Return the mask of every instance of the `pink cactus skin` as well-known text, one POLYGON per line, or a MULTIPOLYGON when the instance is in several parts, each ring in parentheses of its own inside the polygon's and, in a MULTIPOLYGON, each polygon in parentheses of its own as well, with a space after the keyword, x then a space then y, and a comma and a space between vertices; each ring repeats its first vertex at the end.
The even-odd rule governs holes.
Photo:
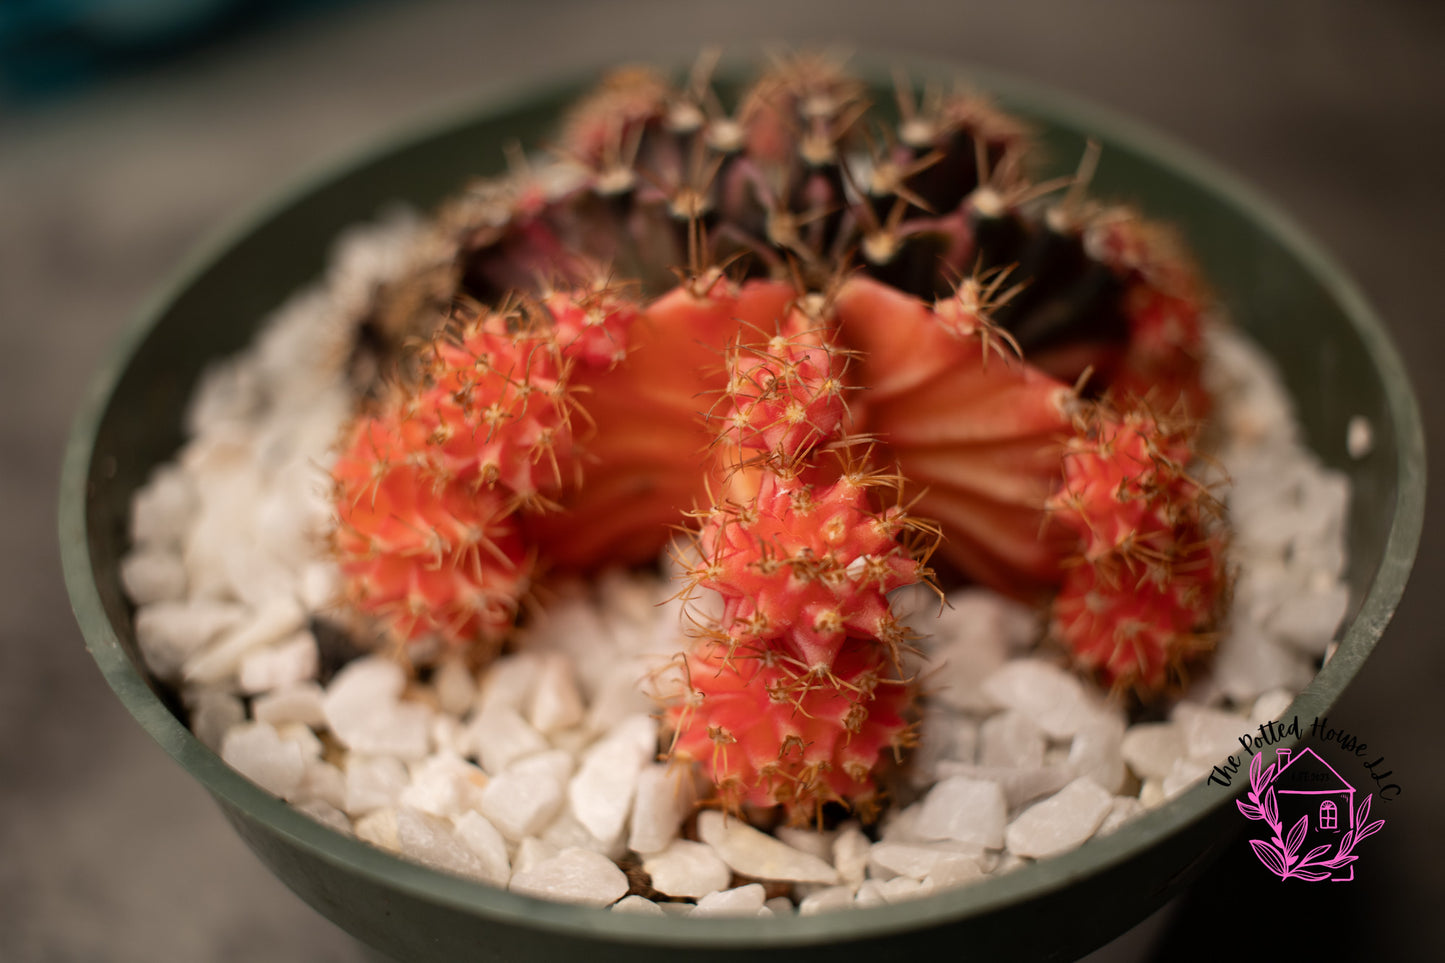
POLYGON ((1173 426, 1140 409, 1117 415, 1100 405, 1084 418, 1064 458, 1064 480, 1049 504, 1055 522, 1073 534, 1077 547, 1053 606, 1053 630, 1086 669, 1096 670, 1108 684, 1145 693, 1158 692, 1180 675, 1185 661, 1212 646, 1212 631, 1224 606, 1228 583, 1224 567, 1224 546, 1211 517, 1219 510, 1211 494, 1185 472, 1193 456, 1188 426, 1173 426))
POLYGON ((357 610, 379 617, 391 638, 405 642, 435 635, 457 644, 500 639, 513 625, 518 600, 530 584, 532 567, 513 516, 501 492, 441 478, 416 453, 424 449, 429 427, 394 416, 389 418, 368 417, 357 422, 333 470, 340 523, 334 535, 334 550, 343 574, 349 603, 357 610))
POLYGON ((869 814, 876 804, 875 770, 886 748, 900 752, 914 738, 906 715, 915 693, 900 669, 909 634, 891 612, 887 592, 932 577, 910 537, 923 527, 897 505, 881 509, 874 503, 884 491, 896 497, 897 477, 869 470, 861 459, 850 460, 843 393, 845 357, 833 344, 825 300, 806 297, 780 306, 771 331, 758 327, 765 340, 730 349, 727 387, 715 412, 720 448, 736 460, 721 484, 728 496, 700 513, 696 564, 687 572, 689 597, 715 592, 722 599, 722 616, 704 627, 686 662, 688 683, 667 712, 675 733, 674 758, 698 762, 717 787, 715 803, 729 809, 781 806, 795 824, 818 820, 825 804, 837 802, 869 814))
POLYGON ((604 369, 624 356, 626 333, 638 313, 630 303, 604 284, 549 293, 544 301, 523 303, 515 311, 485 313, 436 338, 425 355, 424 376, 414 388, 395 387, 376 413, 353 422, 332 473, 337 516, 334 547, 353 608, 379 618, 390 638, 408 642, 435 635, 454 645, 480 644, 493 651, 512 626, 522 597, 530 587, 536 558, 524 540, 520 517, 549 510, 580 471, 575 434, 578 400, 570 379, 575 369, 604 369))
POLYGON ((866 640, 854 639, 842 646, 832 663, 832 683, 820 684, 771 645, 759 642, 705 640, 688 656, 689 684, 686 701, 670 709, 670 721, 676 733, 672 759, 698 763, 716 784, 716 803, 731 812, 780 806, 793 824, 818 823, 824 804, 840 803, 870 819, 880 801, 874 775, 881 759, 898 755, 916 740, 908 720, 914 687, 900 681, 882 649, 866 640))

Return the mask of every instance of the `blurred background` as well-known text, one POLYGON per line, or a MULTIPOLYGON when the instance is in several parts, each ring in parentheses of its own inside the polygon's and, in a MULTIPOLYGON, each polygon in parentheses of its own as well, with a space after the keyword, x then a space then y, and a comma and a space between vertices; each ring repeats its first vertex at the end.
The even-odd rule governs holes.
MULTIPOLYGON (((440 0, 2 0, 0 11, 0 527, 8 550, 0 556, 0 961, 354 961, 366 958, 359 946, 292 896, 247 853, 202 791, 128 717, 86 655, 62 586, 55 532, 55 492, 65 435, 90 375, 145 299, 199 240, 306 169, 340 157, 421 116, 480 96, 488 89, 625 59, 676 59, 710 43, 745 52, 768 40, 923 54, 1030 76, 1142 119, 1232 169, 1271 195, 1344 263, 1386 319, 1413 375, 1434 453, 1445 451, 1441 264, 1445 264, 1445 5, 1424 0, 1175 0, 1002 0, 975 2, 729 0, 708 5, 657 0, 531 0, 527 5, 440 0)), ((1445 941, 1440 863, 1445 854, 1445 781, 1437 739, 1445 730, 1445 637, 1430 601, 1445 582, 1445 539, 1438 510, 1429 519, 1411 586, 1386 638, 1330 718, 1385 753, 1403 790, 1348 886, 1283 885, 1262 871, 1242 844, 1134 944, 1159 959, 1253 958, 1277 947, 1317 958, 1431 959, 1445 941)))

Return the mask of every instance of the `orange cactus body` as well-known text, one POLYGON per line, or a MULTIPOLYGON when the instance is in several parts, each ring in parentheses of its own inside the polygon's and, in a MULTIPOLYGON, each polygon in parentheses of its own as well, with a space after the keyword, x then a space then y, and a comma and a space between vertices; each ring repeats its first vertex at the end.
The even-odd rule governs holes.
POLYGON ((1151 414, 1135 410, 1119 416, 1099 409, 1087 420, 1065 454, 1063 483, 1049 503, 1055 521, 1074 536, 1077 548, 1053 607, 1053 631, 1074 653, 1081 666, 1097 671, 1110 684, 1147 692, 1160 690, 1190 657, 1207 648, 1227 590, 1222 539, 1211 530, 1212 496, 1185 472, 1192 455, 1188 428, 1166 424, 1151 414))

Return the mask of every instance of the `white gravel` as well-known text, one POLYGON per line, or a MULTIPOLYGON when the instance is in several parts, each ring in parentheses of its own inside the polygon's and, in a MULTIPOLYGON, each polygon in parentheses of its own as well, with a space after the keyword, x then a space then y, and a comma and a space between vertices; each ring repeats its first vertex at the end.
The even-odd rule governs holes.
MULTIPOLYGON (((877 827, 765 832, 697 805, 695 774, 661 761, 651 680, 683 644, 682 610, 669 580, 646 574, 608 573, 592 586, 562 585, 510 654, 479 674, 450 657, 422 677, 379 655, 354 659, 333 676, 314 626, 335 615, 339 574, 324 556, 329 452, 352 402, 343 371, 349 322, 373 285, 397 271, 416 225, 400 220, 344 238, 326 284, 286 305, 253 349, 206 374, 189 413, 190 441, 136 494, 121 579, 136 606, 136 633, 143 659, 155 676, 177 687, 198 737, 249 778, 328 826, 442 870, 526 894, 649 915, 747 916, 821 913, 911 899, 1006 872, 1084 843, 1197 784, 1245 731, 1281 714, 1316 670, 1350 601, 1342 580, 1348 484, 1302 447, 1287 399, 1263 354, 1227 328, 1212 332, 1207 376, 1219 401, 1216 458, 1231 480, 1235 605, 1216 657, 1162 721, 1134 725, 1044 643, 1038 614, 980 589, 955 592, 942 610, 930 594, 903 591, 897 601, 923 639, 920 668, 929 699, 901 801, 877 827), (652 881, 639 895, 622 866, 652 881)), ((1366 449, 1365 429, 1353 426, 1351 450, 1366 449)))

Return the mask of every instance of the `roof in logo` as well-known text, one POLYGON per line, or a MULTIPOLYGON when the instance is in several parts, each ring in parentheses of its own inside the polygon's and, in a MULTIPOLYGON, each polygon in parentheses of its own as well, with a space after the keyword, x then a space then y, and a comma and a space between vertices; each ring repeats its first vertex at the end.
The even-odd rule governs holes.
POLYGON ((1294 753, 1284 767, 1277 772, 1272 784, 1277 791, 1302 791, 1311 792, 1354 791, 1354 787, 1341 777, 1336 770, 1309 748, 1305 748, 1294 753))

